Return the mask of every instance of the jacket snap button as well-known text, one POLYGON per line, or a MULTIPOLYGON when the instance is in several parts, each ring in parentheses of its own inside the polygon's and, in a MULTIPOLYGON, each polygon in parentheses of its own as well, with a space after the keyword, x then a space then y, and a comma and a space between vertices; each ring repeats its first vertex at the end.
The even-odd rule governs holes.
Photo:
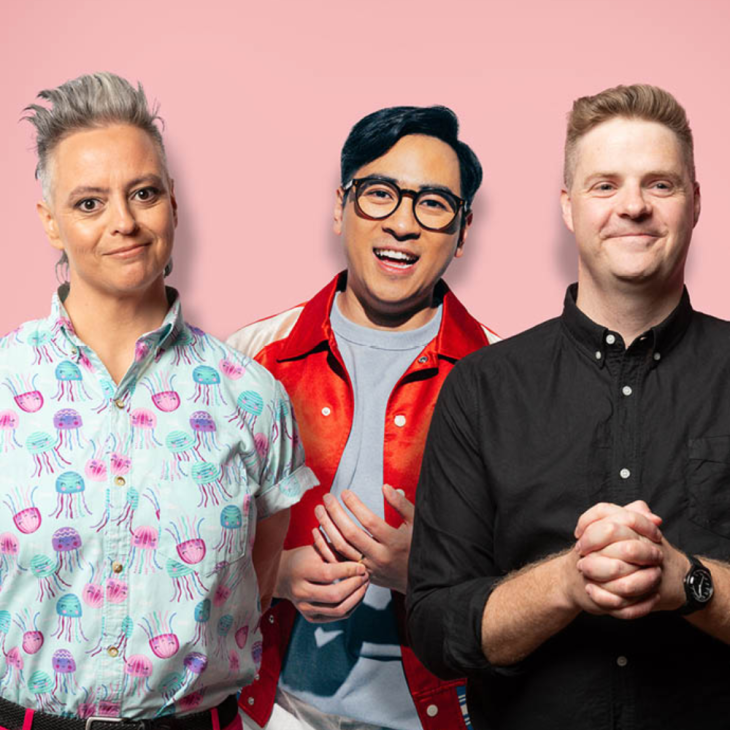
POLYGON ((395 425, 399 427, 403 427, 406 423, 406 418, 403 414, 399 414, 395 416, 394 421, 395 425))
POLYGON ((434 704, 432 704, 427 707, 426 712, 429 717, 435 717, 438 713, 439 712, 438 707, 434 704))
POLYGON ((331 413, 331 408, 324 406, 321 411, 322 415, 327 416, 329 416, 331 413))

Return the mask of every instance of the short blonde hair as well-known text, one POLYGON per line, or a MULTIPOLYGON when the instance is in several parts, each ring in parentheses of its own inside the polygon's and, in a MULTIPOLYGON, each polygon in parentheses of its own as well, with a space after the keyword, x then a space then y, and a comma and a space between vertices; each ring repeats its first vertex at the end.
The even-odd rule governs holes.
POLYGON ((613 118, 620 117, 657 122, 669 128, 676 134, 684 152, 692 181, 695 181, 694 149, 692 132, 685 111, 672 94, 658 87, 644 84, 636 84, 627 86, 620 85, 603 91, 595 95, 578 98, 569 114, 565 146, 564 163, 564 181, 567 188, 571 188, 576 164, 576 155, 577 145, 581 137, 600 124, 613 118))

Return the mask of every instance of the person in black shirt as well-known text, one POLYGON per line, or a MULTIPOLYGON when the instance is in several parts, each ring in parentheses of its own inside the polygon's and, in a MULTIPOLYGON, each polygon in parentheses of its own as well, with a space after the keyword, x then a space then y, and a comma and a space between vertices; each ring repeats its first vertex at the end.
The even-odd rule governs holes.
POLYGON ((469 675, 468 705, 474 727, 492 730, 648 728, 716 728, 730 725, 730 595, 730 525, 730 323, 693 311, 683 279, 690 238, 700 212, 700 191, 694 172, 692 136, 685 112, 671 95, 655 86, 618 87, 576 101, 569 120, 562 205, 565 223, 575 235, 579 259, 578 284, 568 288, 562 316, 461 360, 445 383, 436 408, 421 469, 409 570, 408 625, 414 651, 429 669, 443 677, 469 675))

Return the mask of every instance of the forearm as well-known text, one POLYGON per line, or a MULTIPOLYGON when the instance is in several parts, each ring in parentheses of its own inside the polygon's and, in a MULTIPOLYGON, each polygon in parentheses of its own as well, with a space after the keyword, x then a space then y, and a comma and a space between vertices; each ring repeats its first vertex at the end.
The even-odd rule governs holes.
POLYGON ((493 666, 508 666, 523 660, 548 639, 563 629, 581 612, 576 602, 570 599, 569 570, 578 575, 575 565, 578 557, 576 552, 571 549, 529 566, 509 576, 494 589, 486 604, 482 619, 482 647, 484 654, 493 666))
POLYGON ((253 550, 253 563, 258 582, 262 612, 267 609, 274 593, 283 543, 288 529, 290 512, 287 508, 266 519, 260 521, 257 525, 257 532, 253 550))

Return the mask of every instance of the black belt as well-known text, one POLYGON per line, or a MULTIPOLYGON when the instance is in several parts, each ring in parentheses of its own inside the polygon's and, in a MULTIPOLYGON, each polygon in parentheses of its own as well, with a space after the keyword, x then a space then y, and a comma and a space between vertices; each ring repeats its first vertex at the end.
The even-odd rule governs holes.
MULTIPOLYGON (((67 717, 41 712, 34 712, 32 730, 214 730, 210 710, 180 716, 172 715, 143 720, 95 716, 85 719, 67 717)), ((0 725, 11 730, 18 730, 23 727, 26 709, 0 697, 0 725)), ((231 695, 217 707, 220 729, 223 730, 235 720, 238 712, 237 696, 231 695)))

